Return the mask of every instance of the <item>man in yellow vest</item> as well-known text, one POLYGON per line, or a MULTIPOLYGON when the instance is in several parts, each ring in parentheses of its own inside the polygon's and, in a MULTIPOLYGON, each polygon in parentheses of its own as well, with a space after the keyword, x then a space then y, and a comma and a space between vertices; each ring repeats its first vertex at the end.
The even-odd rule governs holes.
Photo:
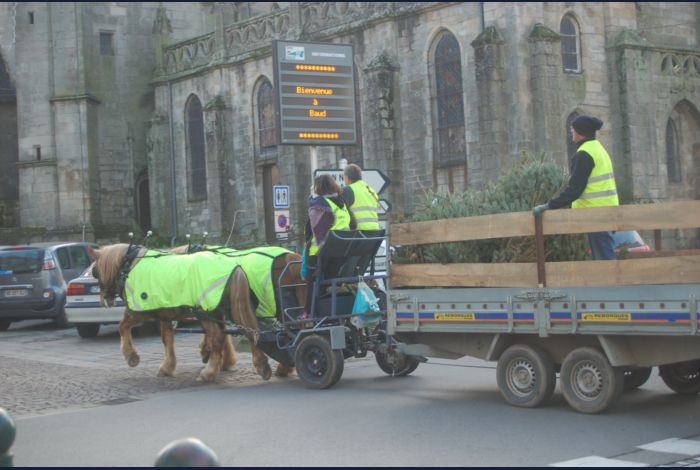
POLYGON ((357 164, 348 164, 344 171, 344 181, 346 185, 343 190, 342 197, 356 221, 358 230, 378 230, 381 228, 378 222, 378 209, 379 199, 377 194, 367 183, 362 180, 362 170, 357 164))
MULTIPOLYGON (((577 152, 572 159, 571 176, 567 186, 559 195, 551 199, 547 203, 534 208, 533 212, 536 216, 549 209, 558 209, 569 205, 573 208, 587 208, 592 207, 615 206, 619 204, 611 159, 604 147, 596 138, 596 131, 602 127, 603 121, 593 116, 581 115, 574 119, 571 125, 572 137, 573 141, 578 144, 577 152)), ((588 234, 593 260, 615 260, 614 242, 610 232, 597 232, 588 234)))

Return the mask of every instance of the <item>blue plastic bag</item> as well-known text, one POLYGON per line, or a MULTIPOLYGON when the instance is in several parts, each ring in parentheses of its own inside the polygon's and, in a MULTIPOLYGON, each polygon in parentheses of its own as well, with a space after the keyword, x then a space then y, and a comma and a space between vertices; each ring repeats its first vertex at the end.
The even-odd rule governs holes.
POLYGON ((306 280, 307 278, 307 271, 308 273, 307 266, 307 247, 305 246, 302 253, 302 264, 300 273, 302 278, 302 279, 306 280))
POLYGON ((381 312, 378 299, 370 287, 365 282, 361 280, 358 284, 352 311, 351 323, 357 327, 361 328, 375 324, 381 319, 381 312))

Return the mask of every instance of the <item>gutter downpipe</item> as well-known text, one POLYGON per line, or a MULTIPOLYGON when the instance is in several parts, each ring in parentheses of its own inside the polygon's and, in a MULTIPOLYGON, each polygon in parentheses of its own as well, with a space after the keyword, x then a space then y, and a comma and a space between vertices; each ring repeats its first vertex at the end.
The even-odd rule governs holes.
POLYGON ((480 20, 481 32, 483 32, 485 28, 485 21, 484 6, 484 2, 479 2, 480 20))
POLYGON ((174 134, 173 111, 172 82, 168 81, 169 118, 170 153, 171 173, 171 211, 172 231, 171 246, 175 246, 175 242, 178 234, 177 205, 176 192, 176 182, 175 159, 174 134))

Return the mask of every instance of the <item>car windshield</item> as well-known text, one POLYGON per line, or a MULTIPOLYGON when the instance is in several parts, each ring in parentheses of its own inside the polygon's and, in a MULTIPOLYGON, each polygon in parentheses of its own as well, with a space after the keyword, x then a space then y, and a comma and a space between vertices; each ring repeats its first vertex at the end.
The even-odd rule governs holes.
POLYGON ((33 249, 29 248, 25 249, 20 248, 16 249, 11 249, 0 251, 0 274, 18 274, 33 273, 41 271, 44 259, 44 250, 40 249, 33 249))
POLYGON ((640 235, 635 231, 624 231, 620 232, 615 232, 613 235, 614 242, 616 247, 633 247, 642 246, 645 244, 640 235))

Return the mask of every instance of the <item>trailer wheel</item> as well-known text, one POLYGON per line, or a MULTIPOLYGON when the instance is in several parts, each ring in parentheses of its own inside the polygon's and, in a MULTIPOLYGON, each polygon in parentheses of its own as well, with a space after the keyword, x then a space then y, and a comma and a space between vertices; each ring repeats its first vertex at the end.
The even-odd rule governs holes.
POLYGON ((375 358, 378 365, 382 371, 391 376, 398 377, 405 376, 415 371, 421 361, 411 356, 408 356, 395 349, 391 350, 387 350, 386 348, 380 348, 375 353, 375 358))
POLYGON ((556 383, 555 367, 547 353, 537 348, 524 345, 515 345, 508 348, 500 357, 497 366, 497 381, 500 392, 506 401, 512 405, 522 407, 536 407, 548 401, 552 396, 556 383))
POLYGON ((651 375, 652 371, 652 367, 634 367, 636 368, 624 369, 624 391, 630 391, 640 387, 647 382, 651 375))
POLYGON ((602 412, 612 404, 622 393, 624 386, 623 368, 615 368, 611 366, 606 356, 599 350, 589 347, 577 348, 569 353, 562 364, 560 379, 561 387, 565 398, 571 407, 580 412, 593 414, 602 412))
POLYGON ((302 380, 309 388, 322 389, 328 388, 336 384, 342 375, 344 367, 344 359, 342 350, 333 350, 330 345, 327 339, 318 335, 310 335, 301 340, 295 352, 295 364, 297 369, 297 373, 302 380))
POLYGON ((687 362, 659 366, 659 374, 666 385, 674 391, 680 394, 697 394, 700 390, 700 361, 689 361, 687 362))

